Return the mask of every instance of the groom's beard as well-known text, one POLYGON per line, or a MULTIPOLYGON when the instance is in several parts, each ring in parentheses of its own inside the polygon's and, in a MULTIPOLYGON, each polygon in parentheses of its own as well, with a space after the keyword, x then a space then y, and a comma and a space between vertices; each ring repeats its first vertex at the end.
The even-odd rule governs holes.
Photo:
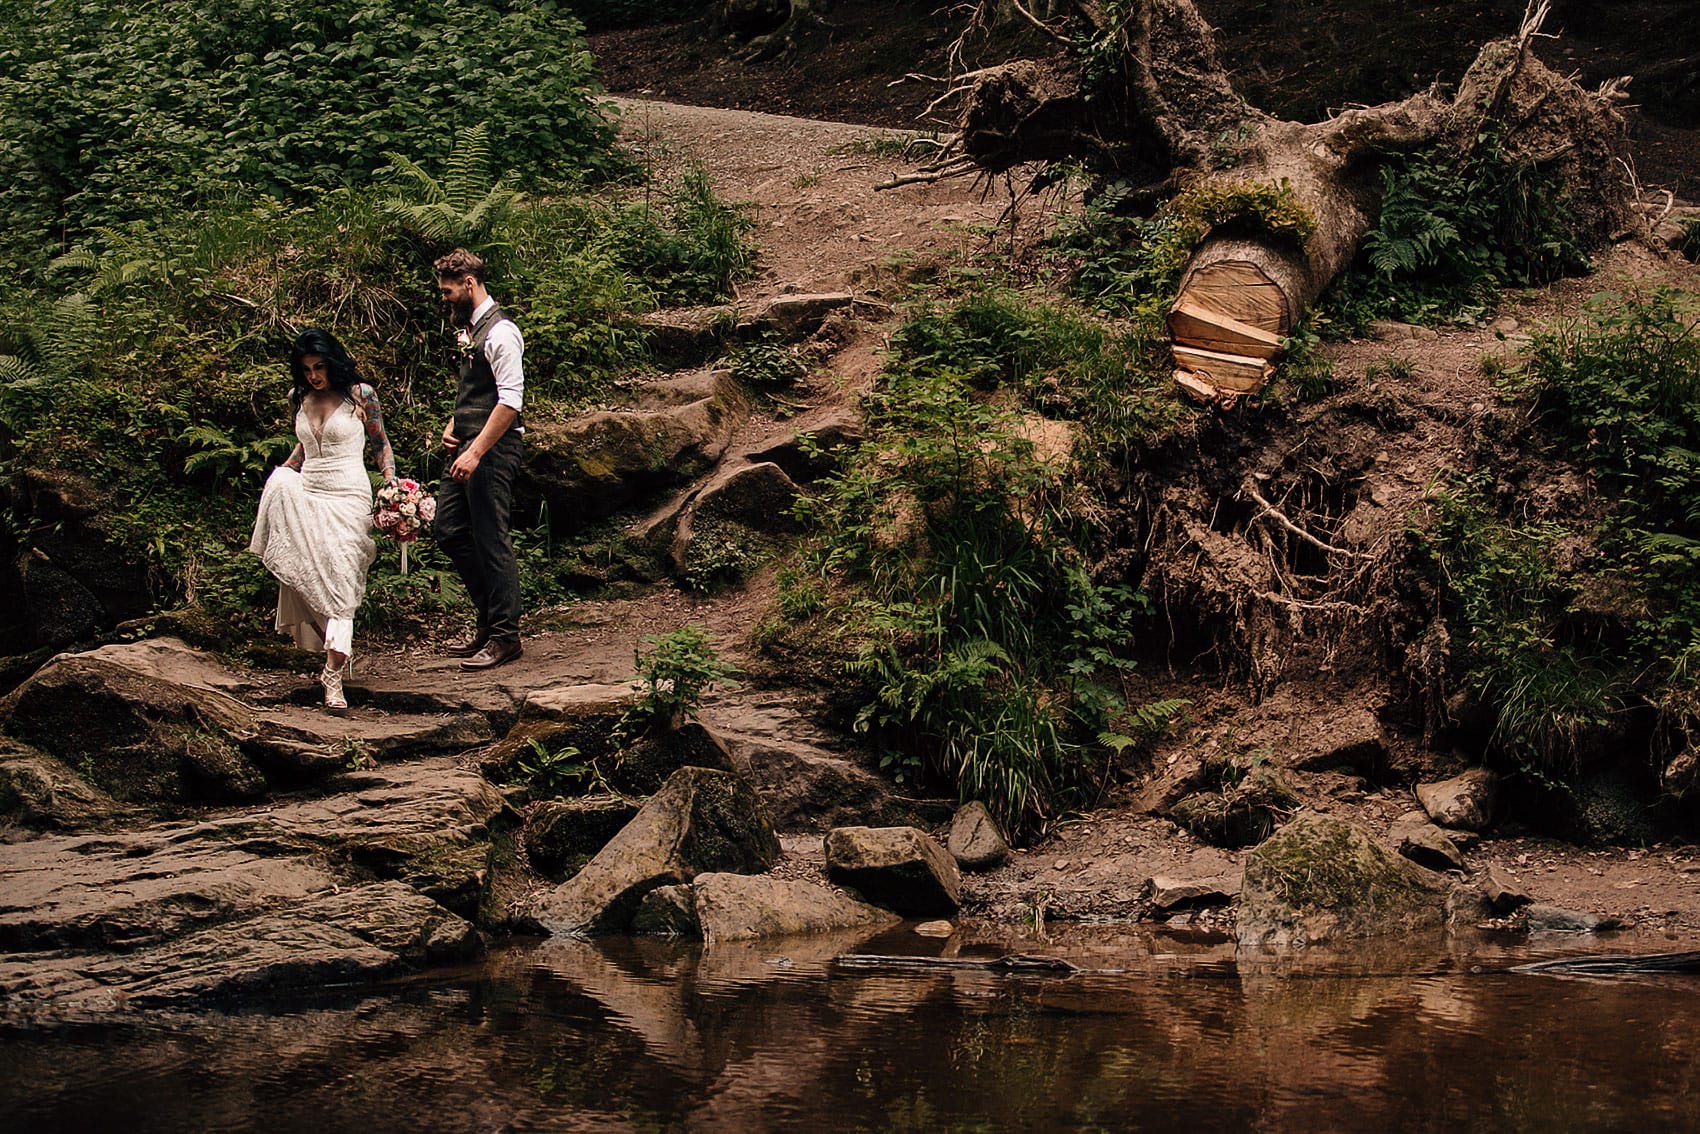
POLYGON ((455 325, 463 327, 470 326, 475 307, 472 301, 469 299, 464 301, 457 301, 451 304, 453 321, 455 325))

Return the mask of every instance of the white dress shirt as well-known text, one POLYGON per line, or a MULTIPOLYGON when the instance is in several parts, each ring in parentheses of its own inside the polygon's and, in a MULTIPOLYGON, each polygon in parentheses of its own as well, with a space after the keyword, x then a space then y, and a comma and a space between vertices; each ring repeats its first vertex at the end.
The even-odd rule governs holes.
MULTIPOLYGON (((524 344, 520 330, 511 319, 502 319, 489 329, 483 343, 483 350, 496 383, 498 404, 508 406, 518 414, 523 408, 524 381, 522 363, 524 344)), ((474 311, 471 322, 473 326, 495 303, 495 299, 487 297, 474 311)))

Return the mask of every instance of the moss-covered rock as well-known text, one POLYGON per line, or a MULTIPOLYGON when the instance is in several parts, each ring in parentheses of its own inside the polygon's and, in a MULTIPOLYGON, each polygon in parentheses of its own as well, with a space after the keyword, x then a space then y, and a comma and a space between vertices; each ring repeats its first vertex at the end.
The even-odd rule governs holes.
POLYGON ((1169 810, 1169 817, 1207 843, 1224 847, 1241 847, 1254 845, 1265 839, 1298 808, 1301 799, 1281 771, 1263 764, 1238 777, 1218 777, 1220 786, 1213 790, 1194 792, 1184 797, 1169 810))
POLYGON ((1446 879, 1401 858, 1377 844, 1366 831, 1351 824, 1316 813, 1303 813, 1245 856, 1237 935, 1241 945, 1300 944, 1439 928, 1447 923, 1455 886, 1446 879))
POLYGON ((74 830, 101 823, 121 813, 124 809, 105 793, 87 783, 61 761, 11 741, 0 740, 0 817, 32 828, 55 830, 74 830))
POLYGON ((593 858, 639 812, 638 804, 621 796, 599 795, 567 800, 547 800, 535 805, 526 816, 523 835, 525 847, 532 866, 540 872, 558 879, 574 874, 593 858))

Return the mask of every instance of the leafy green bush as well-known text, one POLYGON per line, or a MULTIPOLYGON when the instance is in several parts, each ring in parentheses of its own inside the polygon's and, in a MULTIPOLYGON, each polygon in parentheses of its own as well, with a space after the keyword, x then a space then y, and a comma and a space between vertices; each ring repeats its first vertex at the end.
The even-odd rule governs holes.
MULTIPOLYGON (((116 557, 153 566, 162 600, 205 599, 244 612, 260 605, 248 574, 226 568, 242 555, 264 474, 292 445, 286 418, 287 346, 299 327, 319 324, 337 333, 379 390, 399 468, 428 482, 441 469, 440 431, 453 403, 451 345, 429 278, 429 248, 398 226, 394 184, 333 191, 297 208, 266 201, 102 229, 50 269, 45 286, 16 288, 0 302, 0 474, 30 469, 71 474, 90 482, 101 503, 92 521, 109 539, 116 557)), ((492 287, 519 318, 527 336, 528 414, 541 421, 603 399, 613 376, 643 361, 642 345, 624 325, 631 315, 729 281, 727 273, 749 260, 719 244, 728 224, 699 178, 647 207, 626 191, 608 200, 565 195, 517 202, 488 229, 488 249, 500 272, 492 287), (666 240, 681 283, 675 293, 638 274, 639 251, 648 235, 666 240)), ((414 585, 383 628, 402 633, 429 618, 414 585)), ((560 591, 553 564, 530 555, 527 592, 560 591)), ((469 187, 501 183, 464 172, 455 178, 469 187)))
POLYGON ((1181 272, 1194 248, 1212 233, 1248 235, 1275 234, 1303 242, 1315 228, 1315 221, 1286 183, 1214 180, 1183 189, 1147 219, 1122 215, 1131 189, 1123 183, 1110 186, 1093 201, 1080 225, 1059 232, 1054 242, 1059 251, 1073 259, 1072 284, 1076 294, 1103 310, 1136 316, 1148 334, 1156 334, 1178 288, 1181 272))
POLYGON ((608 175, 624 169, 610 147, 611 134, 592 104, 592 63, 579 38, 580 24, 545 0, 449 2, 445 0, 328 0, 309 9, 245 0, 210 5, 174 0, 141 6, 56 0, 7 19, 0 33, 0 207, 14 242, 64 234, 75 240, 91 230, 255 192, 291 201, 363 180, 395 150, 432 164, 445 158, 458 132, 489 122, 492 144, 524 186, 555 184, 565 177, 608 175))
POLYGON ((1562 779, 1575 771, 1577 743, 1587 731, 1604 725, 1622 707, 1627 684, 1617 665, 1578 633, 1569 608, 1575 596, 1573 585, 1559 578, 1553 564, 1553 549, 1568 533, 1559 523, 1511 523, 1495 519, 1473 492, 1437 496, 1435 532, 1446 583, 1454 600, 1468 658, 1465 686, 1495 714, 1492 742, 1521 766, 1543 778, 1562 779))

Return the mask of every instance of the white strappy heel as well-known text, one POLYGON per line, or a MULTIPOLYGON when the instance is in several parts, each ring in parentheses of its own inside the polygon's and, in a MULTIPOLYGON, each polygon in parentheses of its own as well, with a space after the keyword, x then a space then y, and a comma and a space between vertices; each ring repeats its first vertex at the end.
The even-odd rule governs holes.
POLYGON ((348 712, 348 706, 343 687, 343 670, 334 669, 327 665, 319 676, 319 680, 324 689, 324 709, 329 715, 342 716, 348 712))

